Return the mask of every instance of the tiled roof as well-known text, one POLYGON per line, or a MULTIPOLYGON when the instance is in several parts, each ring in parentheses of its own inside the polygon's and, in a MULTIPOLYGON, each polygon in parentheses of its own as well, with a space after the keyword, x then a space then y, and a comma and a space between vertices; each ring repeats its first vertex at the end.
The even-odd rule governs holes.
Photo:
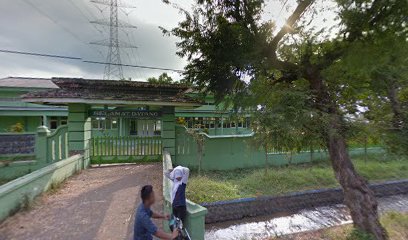
POLYGON ((59 88, 50 80, 52 79, 42 78, 38 78, 18 77, 6 77, 8 78, 4 78, 0 79, 0 87, 21 88, 35 88, 52 89, 59 88))
POLYGON ((24 99, 36 102, 36 100, 46 99, 47 101, 51 99, 55 102, 64 99, 70 99, 75 101, 84 100, 110 101, 137 102, 157 102, 180 103, 197 103, 196 101, 184 94, 189 88, 183 85, 171 84, 161 85, 163 84, 153 84, 146 82, 129 81, 107 80, 102 80, 75 78, 53 78, 52 82, 60 88, 45 91, 33 92, 24 95, 24 99))

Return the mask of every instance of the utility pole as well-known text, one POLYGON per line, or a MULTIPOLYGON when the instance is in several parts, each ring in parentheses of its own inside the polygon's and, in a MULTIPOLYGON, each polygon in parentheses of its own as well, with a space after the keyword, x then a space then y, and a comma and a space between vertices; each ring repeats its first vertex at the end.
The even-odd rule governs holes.
POLYGON ((119 40, 119 28, 136 28, 136 27, 128 23, 119 20, 118 8, 133 8, 135 7, 124 5, 118 4, 118 0, 91 0, 91 2, 98 4, 105 5, 109 7, 109 19, 106 19, 91 21, 91 23, 103 25, 109 27, 109 38, 107 39, 95 42, 90 43, 93 44, 109 47, 108 51, 104 73, 103 80, 120 80, 124 78, 121 59, 120 52, 120 48, 137 48, 133 45, 119 40))

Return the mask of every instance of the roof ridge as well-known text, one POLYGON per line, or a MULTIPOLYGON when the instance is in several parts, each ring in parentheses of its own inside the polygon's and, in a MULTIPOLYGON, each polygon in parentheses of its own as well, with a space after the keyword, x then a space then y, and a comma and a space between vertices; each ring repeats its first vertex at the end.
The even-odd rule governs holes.
POLYGON ((7 76, 9 77, 0 78, 0 80, 8 79, 12 78, 10 79, 24 79, 33 80, 31 79, 40 80, 52 80, 52 78, 35 77, 30 77, 14 76, 7 76))
POLYGON ((54 82, 60 80, 61 82, 66 81, 78 81, 78 83, 86 83, 100 81, 100 82, 105 84, 114 83, 119 85, 120 84, 126 85, 127 84, 137 84, 155 87, 170 88, 187 89, 191 87, 181 83, 168 84, 152 83, 151 83, 147 81, 143 81, 125 80, 110 80, 98 79, 80 78, 60 77, 53 77, 51 80, 54 82))

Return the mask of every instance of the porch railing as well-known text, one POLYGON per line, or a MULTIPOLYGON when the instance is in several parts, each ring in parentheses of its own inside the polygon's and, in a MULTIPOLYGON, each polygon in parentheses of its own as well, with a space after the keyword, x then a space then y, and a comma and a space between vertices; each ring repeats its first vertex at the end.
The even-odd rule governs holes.
POLYGON ((102 137, 97 137, 91 138, 91 156, 153 156, 162 154, 162 142, 161 137, 138 137, 130 136, 124 137, 104 136, 102 137))

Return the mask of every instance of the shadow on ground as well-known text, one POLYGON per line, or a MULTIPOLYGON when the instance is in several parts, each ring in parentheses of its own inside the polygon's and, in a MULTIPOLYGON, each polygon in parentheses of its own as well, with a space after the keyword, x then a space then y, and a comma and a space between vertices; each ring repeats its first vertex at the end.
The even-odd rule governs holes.
MULTIPOLYGON (((148 184, 153 185, 157 193, 162 193, 162 164, 150 164, 148 165, 132 165, 96 168, 85 170, 68 180, 56 191, 45 194, 39 198, 31 209, 20 212, 4 221, 0 226, 0 239, 83 239, 131 239, 132 235, 135 208, 140 202, 139 191, 142 186, 148 184)), ((160 212, 163 208, 161 194, 156 194, 158 202, 154 209, 160 212)), ((161 221, 156 223, 161 226, 161 221)))

